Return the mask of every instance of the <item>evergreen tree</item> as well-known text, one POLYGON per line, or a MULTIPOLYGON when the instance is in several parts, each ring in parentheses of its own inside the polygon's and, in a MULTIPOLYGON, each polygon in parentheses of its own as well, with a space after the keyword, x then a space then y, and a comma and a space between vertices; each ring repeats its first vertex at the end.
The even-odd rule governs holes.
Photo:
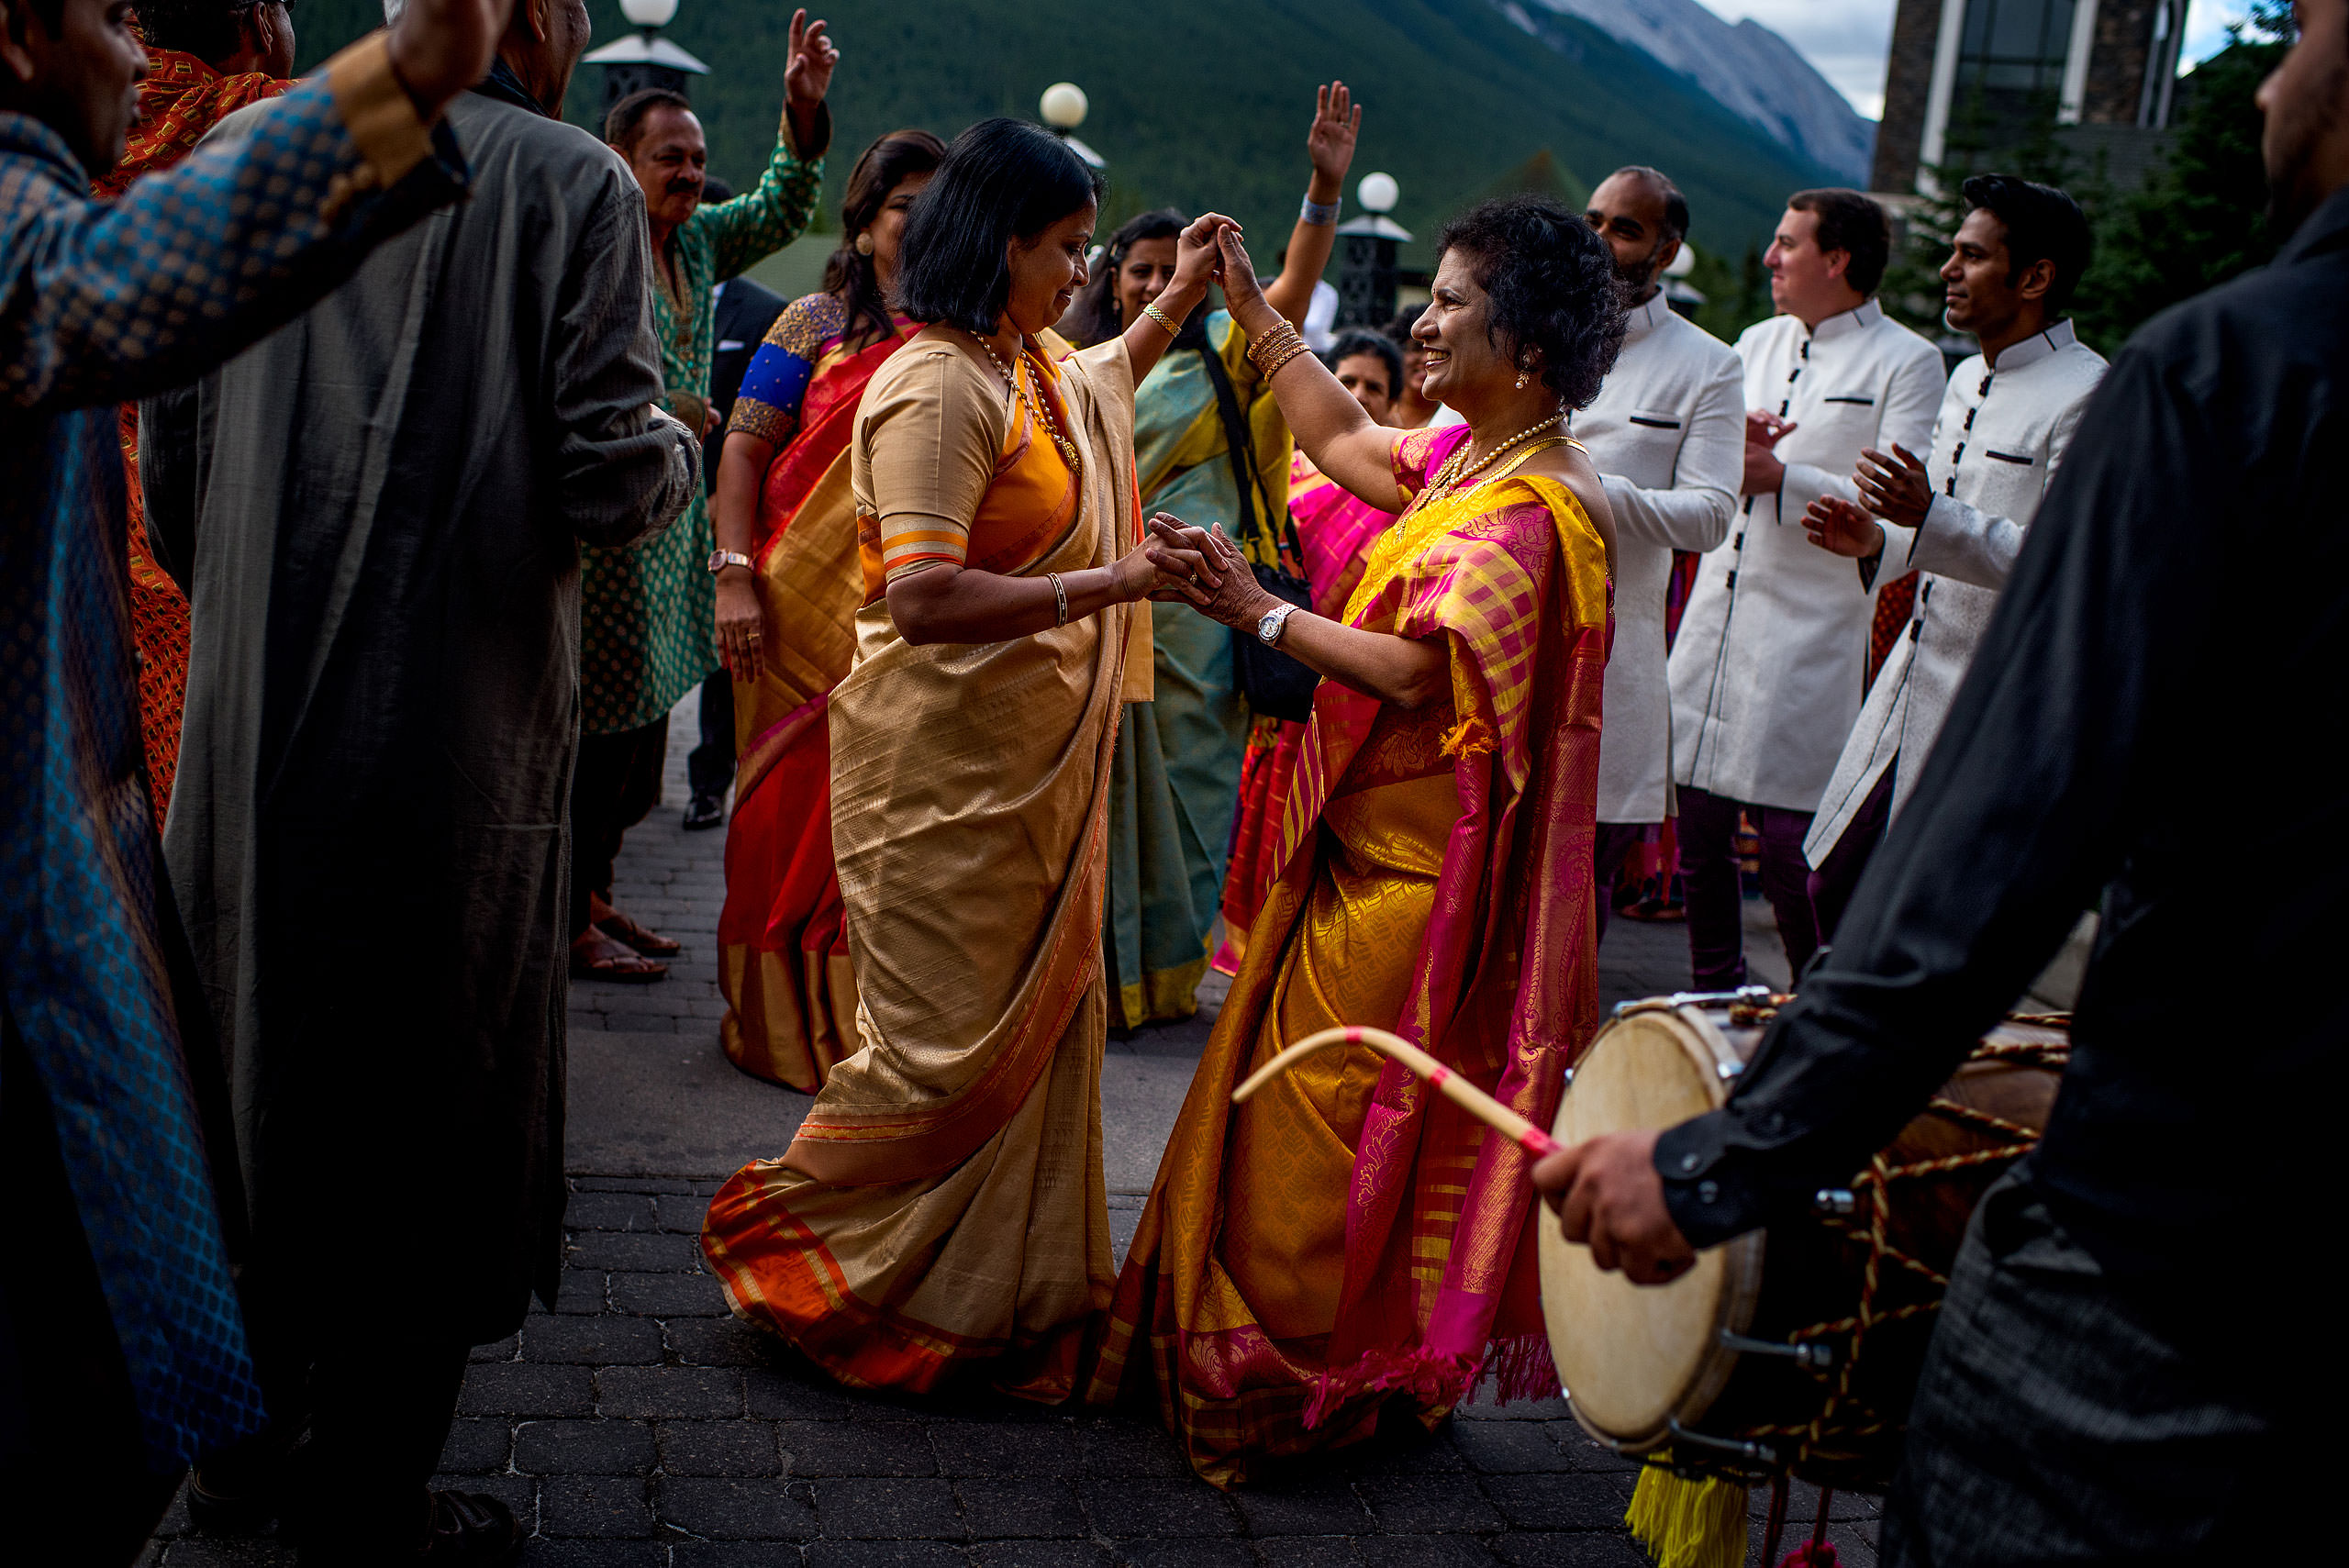
POLYGON ((2104 203, 2098 222, 2098 255, 2076 300, 2075 314, 2082 337, 2108 353, 2153 314, 2271 259, 2280 241, 2267 217, 2267 190, 2260 148, 2262 118, 2253 95, 2289 47, 2295 29, 2286 0, 2255 0, 2249 18, 2232 28, 2229 46, 2199 66, 2181 84, 2184 106, 2163 161, 2141 190, 2104 203))

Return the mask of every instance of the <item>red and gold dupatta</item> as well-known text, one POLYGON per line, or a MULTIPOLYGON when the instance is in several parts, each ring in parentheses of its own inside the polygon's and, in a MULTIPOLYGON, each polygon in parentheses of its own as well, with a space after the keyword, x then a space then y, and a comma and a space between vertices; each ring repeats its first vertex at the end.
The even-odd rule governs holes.
POLYGON ((830 693, 850 669, 855 648, 854 617, 864 595, 847 451, 860 397, 874 373, 902 346, 912 323, 898 322, 899 335, 852 353, 834 343, 820 358, 805 393, 797 435, 768 465, 753 539, 755 582, 769 631, 760 680, 734 685, 738 758, 735 806, 726 846, 727 897, 719 920, 719 985, 729 1008, 719 1028, 725 1054, 744 1072, 811 1094, 818 1090, 833 1064, 855 1049, 855 996, 831 847, 828 707, 830 693))

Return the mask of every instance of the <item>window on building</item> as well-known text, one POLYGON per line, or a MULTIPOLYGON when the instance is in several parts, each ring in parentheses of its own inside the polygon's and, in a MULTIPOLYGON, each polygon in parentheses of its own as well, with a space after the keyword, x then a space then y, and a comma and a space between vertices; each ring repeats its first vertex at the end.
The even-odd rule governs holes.
POLYGON ((2041 95, 2051 96, 2061 90, 2074 20, 2075 0, 1966 0, 1955 87, 1961 99, 1978 91, 1993 112, 2041 95))

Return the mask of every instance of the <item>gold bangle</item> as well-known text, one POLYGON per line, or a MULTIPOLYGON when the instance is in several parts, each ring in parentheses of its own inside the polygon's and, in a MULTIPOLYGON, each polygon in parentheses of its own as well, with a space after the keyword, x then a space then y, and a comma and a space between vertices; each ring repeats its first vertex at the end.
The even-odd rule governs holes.
POLYGON ((1301 334, 1292 323, 1283 319, 1260 338, 1252 339, 1245 350, 1248 358, 1257 368, 1260 373, 1269 377, 1271 365, 1280 362, 1306 348, 1301 334))
POLYGON ((1142 308, 1143 315, 1158 324, 1173 338, 1180 335, 1181 326, 1175 321, 1153 301, 1146 304, 1142 308))
POLYGON ((1280 369, 1285 368, 1287 363, 1310 352, 1308 347, 1301 340, 1286 346, 1284 350, 1268 363, 1260 363, 1259 368, 1263 379, 1269 384, 1280 369))

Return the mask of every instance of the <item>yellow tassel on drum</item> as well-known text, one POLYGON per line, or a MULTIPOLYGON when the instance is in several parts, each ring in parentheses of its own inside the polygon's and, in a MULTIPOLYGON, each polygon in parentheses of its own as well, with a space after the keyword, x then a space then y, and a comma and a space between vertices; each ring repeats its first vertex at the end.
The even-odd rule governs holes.
POLYGON ((1742 1568, 1748 1550, 1748 1490, 1744 1485, 1716 1479, 1687 1480, 1653 1464, 1642 1470, 1625 1519, 1633 1535, 1661 1568, 1742 1568))

